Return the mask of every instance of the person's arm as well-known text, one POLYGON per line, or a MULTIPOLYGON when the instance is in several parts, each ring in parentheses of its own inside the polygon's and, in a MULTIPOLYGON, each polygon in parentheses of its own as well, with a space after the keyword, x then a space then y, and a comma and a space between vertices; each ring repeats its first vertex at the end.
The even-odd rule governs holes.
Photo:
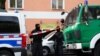
POLYGON ((34 33, 34 31, 33 29, 29 35, 30 38, 34 38, 33 37, 32 33, 34 33))

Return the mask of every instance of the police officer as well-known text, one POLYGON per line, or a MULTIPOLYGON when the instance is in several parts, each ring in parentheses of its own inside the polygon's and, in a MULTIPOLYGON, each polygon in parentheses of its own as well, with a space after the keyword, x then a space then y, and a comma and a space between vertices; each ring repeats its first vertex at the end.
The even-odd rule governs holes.
MULTIPOLYGON (((30 38, 33 38, 32 45, 32 52, 33 56, 43 56, 42 43, 42 34, 38 34, 40 35, 31 35, 30 38)), ((40 25, 41 24, 37 24, 36 23, 35 28, 31 33, 34 33, 41 32, 40 25)))
POLYGON ((56 31, 57 31, 54 36, 55 40, 55 56, 63 56, 63 34, 60 30, 60 28, 61 27, 57 26, 56 31))
POLYGON ((65 25, 64 26, 65 20, 63 19, 61 19, 60 23, 61 21, 61 28, 63 31, 63 29, 65 25))

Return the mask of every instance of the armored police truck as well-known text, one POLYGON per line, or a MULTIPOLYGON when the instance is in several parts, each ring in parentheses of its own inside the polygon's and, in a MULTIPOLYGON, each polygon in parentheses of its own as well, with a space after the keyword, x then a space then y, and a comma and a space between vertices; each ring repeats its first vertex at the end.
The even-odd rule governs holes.
POLYGON ((64 41, 66 44, 66 48, 70 50, 79 50, 83 52, 83 53, 87 53, 91 52, 90 53, 92 52, 94 56, 100 56, 100 6, 98 5, 81 5, 83 4, 80 5, 72 10, 68 15, 65 21, 65 24, 63 32, 64 36, 64 41))

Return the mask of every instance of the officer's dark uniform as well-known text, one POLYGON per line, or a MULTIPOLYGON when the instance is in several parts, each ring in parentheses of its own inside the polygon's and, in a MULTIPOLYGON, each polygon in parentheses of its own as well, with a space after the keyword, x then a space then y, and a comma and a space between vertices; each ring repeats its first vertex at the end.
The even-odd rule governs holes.
POLYGON ((63 56, 63 34, 60 30, 59 26, 57 30, 57 31, 54 36, 55 40, 55 56, 63 56))
MULTIPOLYGON (((43 56, 42 43, 42 34, 38 34, 40 35, 33 35, 29 37, 33 38, 32 47, 32 52, 33 56, 43 56)), ((40 27, 40 25, 38 24, 35 25, 35 30, 34 30, 30 33, 34 33, 41 32, 40 27)))

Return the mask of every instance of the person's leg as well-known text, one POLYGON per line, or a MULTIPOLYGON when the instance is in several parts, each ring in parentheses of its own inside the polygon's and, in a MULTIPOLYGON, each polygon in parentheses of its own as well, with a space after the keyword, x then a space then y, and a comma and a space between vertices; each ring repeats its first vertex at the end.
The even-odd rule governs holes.
POLYGON ((40 55, 39 54, 39 47, 38 46, 39 44, 37 42, 36 49, 36 54, 35 52, 36 56, 40 55))
POLYGON ((58 49, 59 56, 63 56, 63 46, 61 45, 59 45, 59 51, 58 49))
POLYGON ((36 56, 36 45, 35 42, 32 46, 32 56, 36 56))
POLYGON ((39 43, 38 48, 38 56, 43 56, 43 50, 42 45, 43 44, 39 43))
POLYGON ((59 49, 57 45, 55 48, 55 56, 59 56, 59 55, 58 52, 59 54, 59 49))

